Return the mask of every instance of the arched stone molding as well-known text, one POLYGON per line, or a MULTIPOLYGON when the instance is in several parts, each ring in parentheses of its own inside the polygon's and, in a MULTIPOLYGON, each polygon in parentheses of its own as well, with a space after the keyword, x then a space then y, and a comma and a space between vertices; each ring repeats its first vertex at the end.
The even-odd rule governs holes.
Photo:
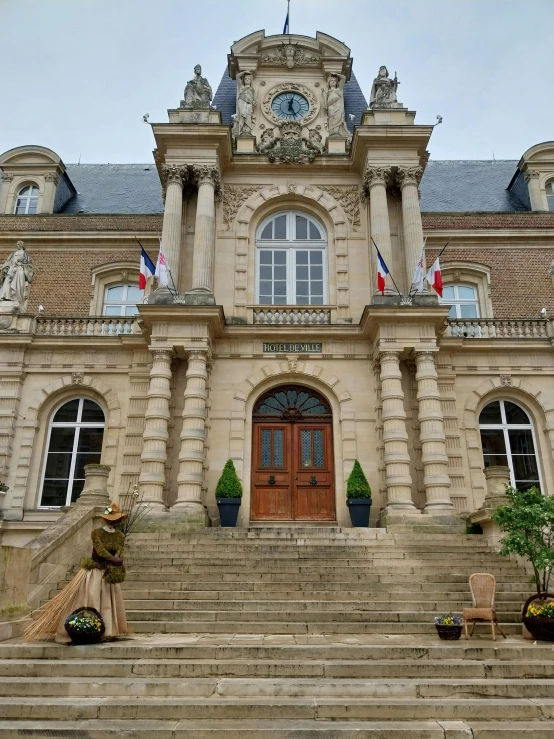
POLYGON ((350 232, 354 233, 345 212, 338 202, 328 193, 314 185, 297 184, 292 192, 286 183, 279 185, 267 185, 247 198, 238 210, 234 225, 236 238, 235 279, 234 310, 236 316, 246 317, 246 306, 254 302, 255 249, 249 247, 254 243, 256 229, 262 220, 278 210, 292 209, 303 210, 321 220, 327 231, 329 270, 329 291, 330 303, 337 305, 339 318, 350 317, 349 277, 348 268, 348 237, 350 232))
POLYGON ((38 206, 37 213, 52 213, 56 192, 56 188, 60 178, 65 174, 65 165, 59 156, 49 148, 33 145, 28 145, 8 150, 0 155, 0 168, 4 174, 0 188, 0 213, 13 213, 17 195, 23 186, 33 184, 39 187, 38 206))
MULTIPOLYGON (((121 427, 121 408, 117 395, 107 384, 97 377, 76 372, 63 376, 40 388, 34 395, 33 401, 24 412, 20 448, 20 454, 16 470, 11 508, 21 509, 38 507, 38 490, 44 458, 46 437, 50 415, 55 407, 65 400, 75 397, 89 397, 100 404, 105 414, 105 428, 101 461, 114 470, 116 466, 119 436, 121 427)), ((110 492, 114 489, 113 471, 107 484, 110 492)))
POLYGON ((248 525, 250 515, 252 431, 252 411, 255 403, 259 396, 274 387, 290 382, 302 384, 319 392, 329 401, 333 414, 333 438, 335 473, 335 487, 337 518, 338 524, 342 526, 350 525, 345 499, 346 481, 357 456, 356 425, 356 410, 352 395, 341 380, 315 361, 300 361, 294 354, 286 360, 272 360, 259 368, 235 388, 232 409, 232 429, 230 455, 234 461, 238 475, 243 484, 243 504, 241 508, 241 525, 248 525))
POLYGON ((470 393, 464 405, 463 426, 465 431, 472 488, 482 493, 474 503, 476 508, 482 503, 486 489, 479 426, 479 414, 486 404, 496 399, 506 399, 521 404, 531 417, 534 428, 537 445, 537 453, 541 467, 545 489, 548 494, 554 494, 553 458, 554 452, 554 398, 550 398, 538 387, 525 378, 509 375, 492 377, 482 383, 470 393))
POLYGON ((493 309, 491 295, 491 270, 489 266, 475 262, 468 262, 453 260, 441 264, 444 285, 461 284, 466 284, 476 289, 478 297, 480 318, 493 319, 493 309))
POLYGON ((549 211, 546 193, 546 184, 554 178, 554 141, 546 141, 530 147, 523 155, 518 164, 518 170, 523 173, 528 189, 531 206, 531 209, 535 211, 549 211))
POLYGON ((120 284, 130 284, 134 285, 138 284, 139 268, 136 262, 126 261, 120 261, 106 263, 93 268, 91 271, 91 299, 90 316, 101 316, 103 313, 105 292, 110 287, 120 284))

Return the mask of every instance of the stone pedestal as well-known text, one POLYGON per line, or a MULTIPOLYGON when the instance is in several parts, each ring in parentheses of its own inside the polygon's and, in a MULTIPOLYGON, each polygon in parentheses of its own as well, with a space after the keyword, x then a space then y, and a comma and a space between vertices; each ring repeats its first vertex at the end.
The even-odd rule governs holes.
POLYGON ((499 543, 503 535, 497 524, 492 520, 492 516, 496 508, 507 503, 508 499, 505 493, 506 485, 510 485, 510 476, 509 467, 499 465, 485 468, 484 470, 487 486, 487 493, 482 506, 476 511, 469 515, 469 519, 471 523, 481 526, 483 533, 487 540, 490 546, 497 550, 499 549, 499 543))
POLYGON ((346 155, 347 145, 348 140, 346 137, 332 136, 327 139, 327 154, 339 154, 346 155))
POLYGON ((93 506, 107 508, 110 504, 110 500, 107 488, 107 482, 111 467, 106 465, 96 464, 90 464, 84 466, 85 476, 85 482, 83 490, 74 505, 83 506, 93 506))
POLYGON ((256 140, 254 136, 248 135, 243 135, 236 138, 236 149, 237 153, 241 153, 250 154, 255 153, 255 144, 256 140))

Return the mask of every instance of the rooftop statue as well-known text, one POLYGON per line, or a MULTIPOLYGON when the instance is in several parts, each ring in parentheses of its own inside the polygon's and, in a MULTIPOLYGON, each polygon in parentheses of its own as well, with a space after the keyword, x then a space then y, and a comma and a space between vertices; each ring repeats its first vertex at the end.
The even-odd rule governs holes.
POLYGON ((0 301, 7 301, 18 304, 13 308, 17 311, 25 308, 28 295, 28 287, 33 280, 34 270, 31 257, 27 252, 24 242, 20 240, 16 244, 16 249, 8 257, 0 269, 1 280, 0 295, 0 301))
POLYGON ((396 94, 399 83, 395 74, 394 79, 390 79, 387 67, 383 65, 379 69, 378 76, 374 79, 371 91, 369 108, 392 108, 403 107, 398 102, 396 94))
POLYGON ((234 123, 234 130, 233 132, 235 136, 246 135, 251 135, 254 123, 253 113, 256 106, 256 93, 253 87, 253 74, 249 71, 244 71, 236 74, 237 86, 236 117, 234 123))
POLYGON ((208 109, 213 96, 211 87, 206 78, 201 76, 202 71, 201 67, 198 63, 194 69, 195 76, 192 80, 188 81, 184 93, 184 100, 181 101, 180 108, 195 108, 208 109))
POLYGON ((344 99, 344 92, 343 90, 346 79, 343 74, 332 74, 328 75, 327 85, 327 89, 323 89, 322 93, 323 99, 323 106, 327 114, 327 123, 329 136, 340 136, 350 139, 351 135, 346 126, 345 120, 344 99))

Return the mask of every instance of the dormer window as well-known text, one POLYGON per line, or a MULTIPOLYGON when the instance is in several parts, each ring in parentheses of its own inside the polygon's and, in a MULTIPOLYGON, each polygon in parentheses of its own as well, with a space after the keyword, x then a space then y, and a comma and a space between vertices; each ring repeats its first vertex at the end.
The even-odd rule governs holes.
POLYGON ((39 189, 36 185, 29 185, 22 188, 18 193, 15 206, 14 213, 18 215, 29 214, 37 214, 39 189))
POLYGON ((554 179, 546 184, 546 193, 548 209, 549 211, 554 212, 554 179))

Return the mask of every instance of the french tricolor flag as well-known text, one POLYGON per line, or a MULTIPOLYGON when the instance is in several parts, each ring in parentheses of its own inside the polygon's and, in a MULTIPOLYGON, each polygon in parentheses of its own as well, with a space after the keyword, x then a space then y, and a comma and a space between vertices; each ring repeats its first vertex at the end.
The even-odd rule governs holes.
POLYGON ((152 261, 142 246, 141 247, 140 267, 139 282, 139 289, 144 290, 146 286, 148 279, 154 276, 155 272, 155 267, 152 261))
POLYGON ((377 290, 381 292, 384 296, 386 280, 386 275, 390 273, 378 249, 377 252, 377 290))
POLYGON ((439 258, 437 258, 433 263, 426 276, 427 281, 429 284, 442 299, 443 289, 442 275, 441 271, 439 258))

